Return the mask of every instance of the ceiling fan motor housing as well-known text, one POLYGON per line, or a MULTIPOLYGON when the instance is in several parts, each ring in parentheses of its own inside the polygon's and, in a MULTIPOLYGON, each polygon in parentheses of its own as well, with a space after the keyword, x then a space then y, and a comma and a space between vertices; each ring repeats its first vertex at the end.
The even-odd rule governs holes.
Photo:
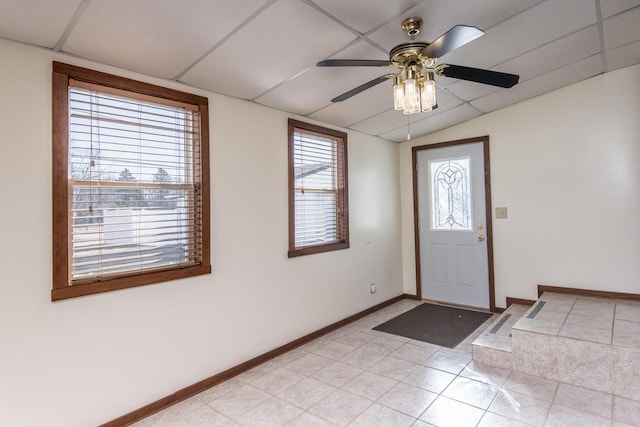
POLYGON ((402 43, 394 47, 390 52, 390 60, 403 66, 409 65, 410 62, 414 62, 418 64, 424 61, 420 54, 430 43, 421 41, 410 41, 408 42, 402 43))

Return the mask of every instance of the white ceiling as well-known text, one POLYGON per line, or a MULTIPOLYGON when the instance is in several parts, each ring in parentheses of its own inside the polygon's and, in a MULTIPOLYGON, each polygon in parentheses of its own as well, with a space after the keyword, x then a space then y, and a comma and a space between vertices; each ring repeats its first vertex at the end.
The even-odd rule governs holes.
POLYGON ((413 138, 433 132, 601 73, 640 63, 640 0, 349 0, 0 0, 0 37, 46 48, 251 101, 281 110, 399 142, 406 139, 408 125, 413 138), (419 16, 426 22, 418 39, 432 41, 456 24, 474 25, 485 31, 484 36, 444 56, 439 62, 520 74, 520 83, 509 90, 437 76, 438 110, 406 116, 392 108, 391 82, 376 86, 341 103, 330 103, 331 98, 386 73, 386 69, 363 67, 316 68, 316 62, 329 58, 364 59, 388 59, 388 50, 407 39, 400 27, 402 19, 419 16))

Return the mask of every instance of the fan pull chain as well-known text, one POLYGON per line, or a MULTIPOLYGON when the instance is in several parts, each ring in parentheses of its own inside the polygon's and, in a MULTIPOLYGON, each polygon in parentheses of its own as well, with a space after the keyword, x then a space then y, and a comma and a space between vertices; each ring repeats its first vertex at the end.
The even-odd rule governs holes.
POLYGON ((409 141, 411 140, 410 129, 410 121, 408 115, 407 118, 407 141, 409 141))

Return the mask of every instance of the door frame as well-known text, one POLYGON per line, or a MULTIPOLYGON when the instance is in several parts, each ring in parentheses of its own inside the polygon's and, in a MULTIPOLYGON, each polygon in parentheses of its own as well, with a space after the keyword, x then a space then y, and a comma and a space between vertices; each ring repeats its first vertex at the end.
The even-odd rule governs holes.
POLYGON ((493 251, 492 218, 489 143, 489 135, 483 136, 424 145, 416 146, 412 147, 413 202, 414 225, 415 264, 416 266, 416 298, 422 300, 421 281, 422 281, 421 268, 420 240, 419 223, 418 198, 417 159, 418 152, 426 150, 481 142, 483 146, 484 160, 485 207, 486 211, 486 232, 488 271, 489 297, 489 311, 496 312, 495 299, 494 268, 493 251))

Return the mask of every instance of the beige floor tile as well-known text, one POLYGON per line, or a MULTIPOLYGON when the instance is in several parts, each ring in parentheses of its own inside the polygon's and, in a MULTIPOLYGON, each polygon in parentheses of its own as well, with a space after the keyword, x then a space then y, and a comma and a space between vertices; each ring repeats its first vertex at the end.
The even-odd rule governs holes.
POLYGON ((207 404, 224 415, 234 420, 257 406, 271 397, 270 395, 250 385, 243 385, 232 390, 228 393, 207 404))
POLYGON ((557 349, 558 351, 558 379, 564 382, 573 384, 591 389, 610 393, 613 389, 612 374, 613 354, 611 346, 597 343, 559 337, 557 349))
MULTIPOLYGON (((473 345, 473 359, 482 363, 510 370, 513 368, 513 357, 511 351, 502 351, 486 347, 478 346, 473 345)), ((509 343, 509 347, 511 347, 511 343, 509 343)))
POLYGON ((527 424, 496 414, 490 412, 486 412, 477 427, 526 427, 527 424))
POLYGON ((415 418, 419 417, 438 396, 437 394, 405 383, 399 383, 377 401, 383 405, 399 411, 415 418))
POLYGON ((594 415, 600 416, 609 419, 612 417, 613 400, 613 395, 588 389, 565 383, 560 383, 553 404, 560 405, 594 415))
POLYGON ((485 412, 475 407, 450 399, 446 397, 440 396, 433 402, 420 418, 421 420, 439 427, 459 427, 476 426, 485 412))
POLYGON ((572 313, 570 313, 567 317, 565 324, 569 324, 587 327, 607 330, 611 331, 613 324, 613 318, 601 317, 583 316, 572 313))
POLYGON ((329 422, 307 412, 305 412, 287 424, 287 427, 331 427, 335 425, 329 422))
POLYGON ((391 356, 405 360, 413 363, 420 364, 424 362, 437 351, 430 347, 425 347, 409 343, 405 343, 405 344, 392 353, 391 352, 391 356))
POLYGON ((164 427, 167 426, 188 426, 186 419, 192 413, 206 406, 202 401, 194 397, 192 397, 168 408, 158 413, 157 413, 145 420, 146 423, 152 426, 164 427))
POLYGON ((305 410, 318 402, 337 389, 335 387, 310 377, 304 379, 289 387, 277 394, 277 397, 293 405, 305 410))
MULTIPOLYGON (((269 373, 272 372, 282 366, 282 360, 278 359, 279 360, 272 360, 268 361, 245 372, 239 375, 232 379, 246 383, 250 383, 252 381, 269 373)), ((297 354, 303 354, 302 352, 297 354)))
POLYGON ((342 362, 336 361, 312 375, 312 377, 336 387, 340 387, 355 377, 361 374, 363 370, 357 367, 342 362))
POLYGON ((628 349, 613 348, 613 386, 615 395, 640 401, 640 351, 628 349))
POLYGON ((535 398, 531 396, 501 389, 491 405, 489 406, 488 411, 511 419, 535 426, 543 426, 551 405, 550 401, 535 398))
POLYGON ((359 348, 351 352, 339 360, 343 362, 357 367, 363 369, 368 369, 375 364, 381 360, 385 357, 383 354, 374 351, 363 349, 364 348, 359 348))
POLYGON ((251 385, 263 391, 274 395, 303 379, 306 376, 285 368, 280 368, 256 379, 251 381, 251 385))
POLYGON ((438 394, 442 392, 455 378, 455 375, 436 369, 424 366, 419 366, 404 378, 403 382, 413 385, 438 394))
POLYGON ((511 370, 476 362, 472 360, 460 374, 460 376, 481 382, 498 386, 502 386, 510 374, 511 370))
POLYGON ((619 422, 628 424, 634 426, 640 426, 640 401, 631 400, 615 396, 614 399, 614 403, 613 418, 614 422, 619 422))
POLYGON ((308 352, 300 348, 297 348, 279 356, 273 359, 274 362, 280 366, 286 365, 296 359, 303 356, 308 353, 308 352))
POLYGON ((616 331, 613 332, 612 345, 614 346, 626 349, 640 350, 640 335, 636 333, 631 333, 616 331))
POLYGON ((376 338, 376 337, 370 334, 358 331, 354 331, 335 339, 335 341, 339 342, 356 347, 360 347, 366 344, 376 338))
POLYGON ((368 408, 374 402, 343 390, 337 390, 310 408, 308 412, 321 418, 335 425, 341 426, 345 426, 368 408))
POLYGON ((377 400, 381 397, 398 383, 398 381, 367 371, 356 377, 345 384, 342 389, 373 401, 377 400))
POLYGON ((631 321, 640 322, 640 304, 634 303, 620 303, 620 302, 616 304, 615 318, 618 319, 631 321))
POLYGON ((521 394, 530 396, 547 401, 553 400, 559 383, 558 382, 519 372, 513 371, 502 387, 504 389, 521 394))
POLYGON ((319 355, 310 353, 301 357, 286 365, 285 364, 285 368, 299 373, 308 376, 331 364, 335 360, 320 356, 319 355))
POLYGON ((471 357, 460 357, 444 352, 439 351, 422 363, 425 364, 424 365, 456 375, 462 371, 471 360, 471 357))
POLYGON ((197 398, 205 403, 208 403, 219 398, 229 394, 234 390, 246 384, 240 380, 236 377, 229 380, 219 384, 204 391, 195 396, 197 398))
POLYGON ((606 344, 611 344, 612 334, 612 330, 606 330, 572 324, 566 324, 559 330, 558 336, 572 338, 580 340, 606 344))
POLYGON ((499 389, 499 387, 493 385, 487 384, 461 377, 457 377, 445 390, 442 395, 461 402, 486 410, 493 400, 499 389))
POLYGON ((350 422, 349 427, 410 427, 416 419, 414 418, 402 413, 376 403, 375 403, 368 408, 351 423, 350 422))
MULTIPOLYGON (((552 321, 569 313, 559 336, 547 337, 573 345, 555 356, 556 374, 559 366, 570 369, 572 377, 564 378, 585 387, 545 379, 546 371, 537 376, 511 370, 512 361, 499 368, 471 360, 471 342, 488 328, 489 321, 454 350, 369 329, 421 304, 415 301, 400 302, 278 357, 135 424, 140 427, 223 426, 231 425, 272 426, 286 425, 304 427, 345 425, 366 426, 450 426, 506 427, 527 425, 580 426, 640 427, 640 351, 633 350, 636 344, 640 350, 640 305, 616 301, 615 323, 609 315, 610 305, 599 308, 592 298, 579 299, 559 294, 544 294, 547 298, 542 317, 552 321), (601 368, 593 363, 608 354, 591 350, 602 343, 586 341, 595 328, 606 333, 608 324, 614 325, 613 341, 628 346, 632 349, 614 348, 611 352, 611 376, 609 380, 616 395, 588 388, 579 381, 605 378, 601 368)), ((534 360, 548 353, 544 346, 535 346, 541 351, 531 353, 534 360)), ((545 364, 538 363, 536 372, 545 370, 545 364)))
POLYGON ((221 427, 230 427, 237 426, 240 425, 210 407, 206 405, 198 409, 189 413, 184 419, 190 426, 197 427, 208 427, 212 426, 221 427))
POLYGON ((245 414, 238 419, 239 423, 244 426, 255 427, 278 427, 283 426, 290 421, 302 414, 303 410, 279 399, 275 398, 271 398, 245 414))
POLYGON ((599 317, 614 318, 615 308, 615 303, 606 301, 596 301, 580 297, 576 301, 570 313, 584 316, 599 317))
POLYGON ((387 355, 391 353, 396 350, 403 345, 403 342, 396 340, 386 338, 382 337, 377 337, 373 340, 362 346, 362 348, 378 352, 387 355))
POLYGON ((611 421, 610 418, 605 418, 586 413, 582 411, 558 405, 553 405, 550 410, 545 427, 607 427, 611 425, 611 421))
POLYGON ((419 365, 408 361, 389 356, 372 366, 369 371, 397 380, 402 380, 419 365))
POLYGON ((357 347, 334 341, 330 341, 323 346, 314 350, 313 353, 321 356, 335 360, 338 360, 357 349, 357 347))

